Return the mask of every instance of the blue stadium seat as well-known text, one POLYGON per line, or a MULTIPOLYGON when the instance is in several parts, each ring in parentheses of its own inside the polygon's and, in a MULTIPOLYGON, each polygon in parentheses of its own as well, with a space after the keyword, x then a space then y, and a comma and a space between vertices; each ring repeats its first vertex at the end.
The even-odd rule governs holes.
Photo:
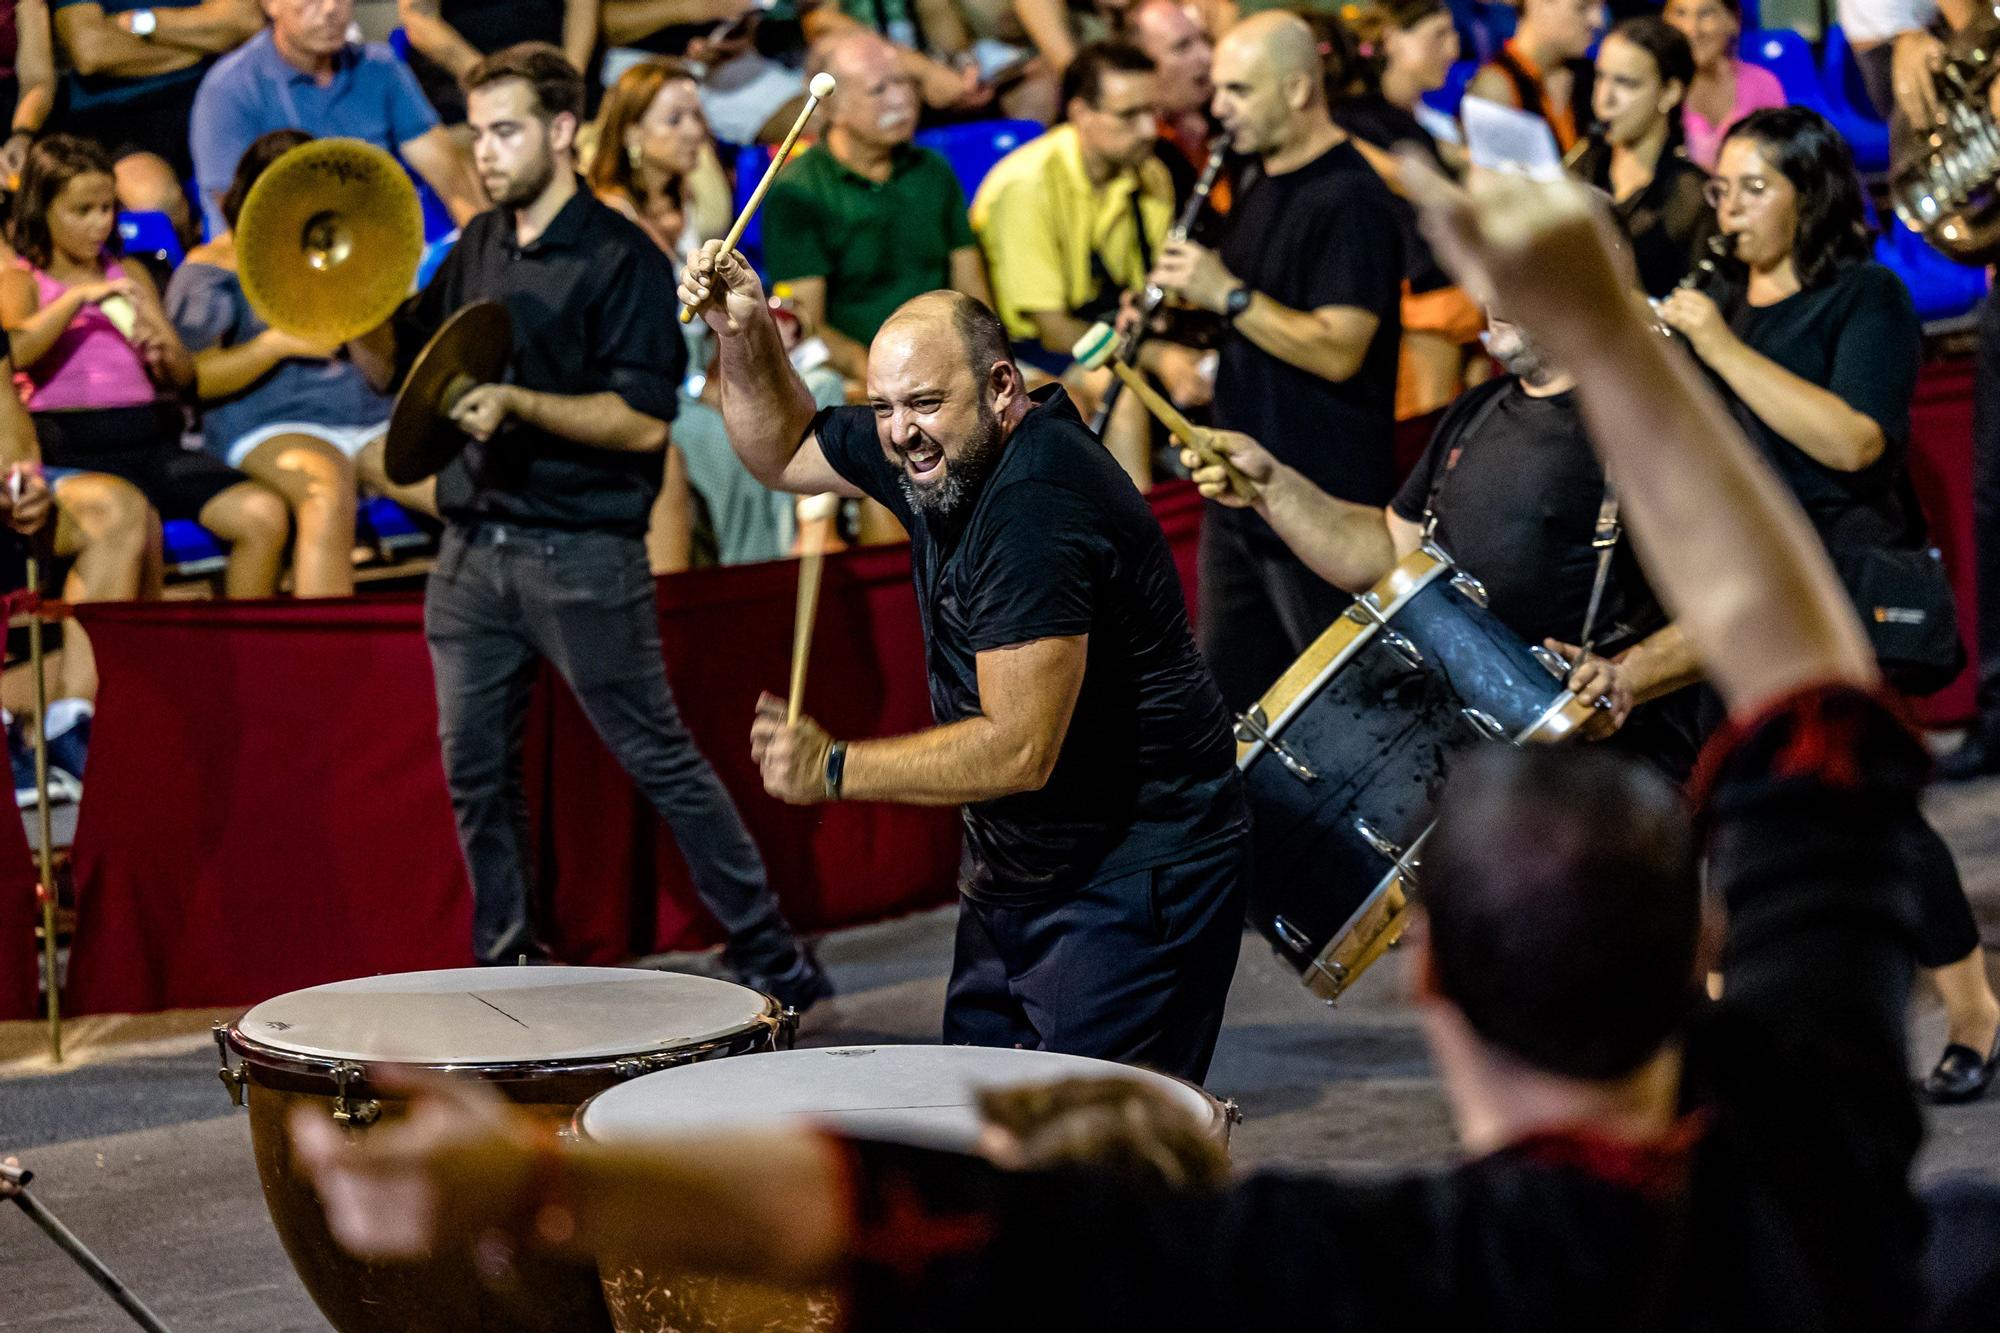
POLYGON ((122 212, 118 215, 117 224, 122 251, 127 255, 156 257, 170 270, 179 266, 185 256, 181 241, 168 214, 156 211, 122 212))
POLYGON ((1831 120, 1849 142, 1861 170, 1869 172, 1887 171, 1889 163, 1888 127, 1876 113, 1842 30, 1835 24, 1828 29, 1821 69, 1821 89, 1831 109, 1831 120))
POLYGON ((389 553, 426 546, 432 541, 430 535, 412 515, 386 496, 367 497, 360 504, 357 515, 357 539, 389 553))
POLYGON ((1422 100, 1433 109, 1456 118, 1467 87, 1481 66, 1478 60, 1459 60, 1449 68, 1444 86, 1423 95, 1422 100))
POLYGON ((1893 271, 1904 281, 1920 319, 1927 323, 1958 318, 1970 312, 1985 295, 1988 283, 1985 269, 1959 265, 1933 248, 1923 237, 1892 216, 1884 226, 1867 191, 1862 192, 1866 222, 1880 233, 1874 245, 1874 258, 1893 271))
POLYGON ((227 551, 215 537, 194 520, 176 519, 163 523, 163 540, 165 563, 168 573, 186 577, 205 575, 219 571, 226 565, 227 551))
POLYGON ((1806 40, 1796 32, 1780 29, 1744 33, 1740 47, 1742 57, 1775 73, 1790 103, 1822 114, 1850 144, 1858 169, 1869 174, 1886 170, 1888 163, 1887 127, 1831 100, 1806 40))
POLYGON ((406 64, 410 61, 411 48, 407 32, 403 27, 399 26, 390 30, 387 37, 387 45, 398 60, 406 64))
POLYGON ((936 151, 950 163, 969 202, 989 171, 1001 158, 1042 133, 1043 127, 1037 122, 1025 120, 997 120, 941 127, 918 132, 915 139, 917 145, 936 151))
POLYGON ((1517 22, 1517 12, 1510 5, 1492 0, 1447 0, 1460 38, 1462 52, 1477 65, 1489 59, 1514 32, 1517 22))

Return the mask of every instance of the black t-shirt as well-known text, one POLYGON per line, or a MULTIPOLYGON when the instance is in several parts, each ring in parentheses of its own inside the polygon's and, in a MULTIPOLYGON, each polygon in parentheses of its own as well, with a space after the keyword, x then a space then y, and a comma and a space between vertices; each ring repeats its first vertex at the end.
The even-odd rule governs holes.
POLYGON ((1044 788, 966 806, 960 890, 983 903, 1026 904, 1062 898, 1093 878, 1173 862, 1245 827, 1246 818, 1224 702, 1193 642, 1178 574, 1157 519, 1059 389, 1036 394, 1036 405, 1011 434, 969 511, 949 521, 911 509, 867 407, 827 408, 812 426, 831 467, 891 510, 909 531, 935 721, 943 725, 981 714, 976 654, 1045 638, 1088 635, 1085 679, 1053 773, 1044 788))
MULTIPOLYGON (((1359 504, 1384 505, 1394 492, 1393 429, 1404 261, 1391 193, 1354 146, 1344 141, 1308 164, 1279 176, 1262 175, 1234 201, 1220 259, 1239 280, 1292 310, 1307 311, 1330 306, 1358 307, 1375 315, 1380 323, 1358 371, 1337 384, 1271 356, 1233 329, 1222 342, 1214 406, 1216 425, 1248 433, 1327 492, 1359 504)), ((1270 530, 1251 511, 1218 511, 1267 535, 1270 530)))
MULTIPOLYGON (((1642 285, 1649 297, 1663 297, 1671 292, 1706 254, 1708 238, 1716 232, 1716 219, 1704 196, 1708 176, 1678 149, 1663 156, 1647 186, 1611 209, 1631 242, 1642 285)), ((1610 193, 1610 149, 1598 140, 1575 165, 1578 176, 1610 193)))
MULTIPOLYGON (((1464 395, 1447 413, 1431 443, 1391 506, 1405 520, 1422 525, 1428 507, 1436 510, 1436 543, 1486 587, 1493 614, 1533 645, 1548 637, 1578 643, 1598 562, 1592 539, 1606 487, 1603 472, 1591 449, 1573 392, 1538 399, 1525 393, 1513 377, 1501 377, 1464 395)), ((1600 653, 1616 654, 1665 625, 1665 617, 1627 540, 1615 550, 1595 632, 1600 653)))
MULTIPOLYGON (((506 381, 534 391, 571 396, 616 392, 636 413, 671 422, 688 354, 674 319, 676 285, 668 259, 637 226, 596 200, 579 179, 577 192, 532 244, 518 246, 511 210, 494 209, 473 218, 433 279, 394 318, 396 353, 404 371, 448 317, 477 300, 500 301, 511 316, 513 349, 506 381)), ((445 517, 460 522, 496 521, 566 529, 601 529, 642 537, 662 478, 664 454, 587 447, 510 417, 487 443, 472 441, 439 476, 436 501, 445 517)))
MULTIPOLYGON (((1373 147, 1392 151, 1402 145, 1411 144, 1428 154, 1441 172, 1451 174, 1433 135, 1410 113, 1377 94, 1346 98, 1333 109, 1334 120, 1350 134, 1373 147)), ((1389 197, 1402 234, 1405 257, 1405 275, 1413 292, 1421 294, 1452 286, 1453 280, 1437 261, 1417 222, 1417 215, 1411 201, 1392 191, 1389 197)))
POLYGON ((1828 390, 1879 424, 1887 443, 1882 457, 1858 471, 1844 472, 1818 462, 1756 419, 1752 435, 1789 483, 1829 547, 1846 549, 1903 542, 1917 517, 1904 511, 1911 404, 1922 357, 1922 327, 1903 282, 1885 266, 1869 261, 1850 266, 1822 284, 1763 308, 1728 301, 1731 328, 1748 347, 1808 382, 1828 390))

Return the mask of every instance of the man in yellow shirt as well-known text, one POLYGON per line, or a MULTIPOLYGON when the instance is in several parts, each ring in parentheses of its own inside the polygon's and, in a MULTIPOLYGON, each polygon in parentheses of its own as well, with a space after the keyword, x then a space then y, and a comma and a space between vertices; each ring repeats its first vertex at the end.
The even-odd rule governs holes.
MULTIPOLYGON (((969 218, 987 259, 995 303, 1021 361, 1062 377, 1086 417, 1094 410, 1109 374, 1085 375, 1071 363, 1070 349, 1095 321, 1114 319, 1122 293, 1140 290, 1174 217, 1174 191, 1168 170, 1156 155, 1158 91, 1153 63, 1135 46, 1106 42, 1083 46, 1064 74, 1062 97, 1066 122, 1015 150, 993 167, 974 198, 969 218)), ((1213 385, 1194 349, 1155 339, 1142 348, 1141 363, 1160 376, 1170 396, 1188 406, 1207 402, 1213 385)), ((1114 417, 1106 432, 1106 442, 1143 489, 1148 479, 1146 421, 1133 402, 1114 417)))

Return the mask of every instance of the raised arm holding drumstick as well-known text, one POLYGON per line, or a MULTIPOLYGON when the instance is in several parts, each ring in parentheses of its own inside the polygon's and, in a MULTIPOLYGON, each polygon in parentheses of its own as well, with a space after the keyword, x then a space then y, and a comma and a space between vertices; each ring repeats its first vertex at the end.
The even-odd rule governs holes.
POLYGON ((1208 1064, 1236 954, 1247 853, 1245 817, 1222 700, 1193 646, 1178 578, 1157 520, 1058 388, 1028 397, 997 317, 981 303, 951 291, 911 299, 883 325, 867 354, 869 405, 819 411, 790 366, 754 272, 718 242, 704 247, 686 267, 680 294, 719 334, 722 408, 730 439, 749 471, 775 490, 869 496, 887 506, 910 532, 937 726, 904 736, 838 742, 808 716, 788 721, 786 701, 766 695, 751 731, 767 791, 795 804, 851 798, 965 807, 962 919, 944 1026, 948 1042, 1038 1048, 1131 1061, 1198 1079, 1208 1064), (1162 932, 1151 924, 1157 892, 1187 905, 1162 932))

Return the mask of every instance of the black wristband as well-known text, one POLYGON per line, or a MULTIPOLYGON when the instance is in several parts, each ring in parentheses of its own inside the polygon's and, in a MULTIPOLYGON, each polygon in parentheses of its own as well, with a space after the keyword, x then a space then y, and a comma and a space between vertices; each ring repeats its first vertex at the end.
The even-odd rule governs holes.
POLYGON ((838 801, 841 797, 847 748, 846 741, 835 741, 830 745, 825 761, 823 780, 825 795, 830 800, 838 801))

